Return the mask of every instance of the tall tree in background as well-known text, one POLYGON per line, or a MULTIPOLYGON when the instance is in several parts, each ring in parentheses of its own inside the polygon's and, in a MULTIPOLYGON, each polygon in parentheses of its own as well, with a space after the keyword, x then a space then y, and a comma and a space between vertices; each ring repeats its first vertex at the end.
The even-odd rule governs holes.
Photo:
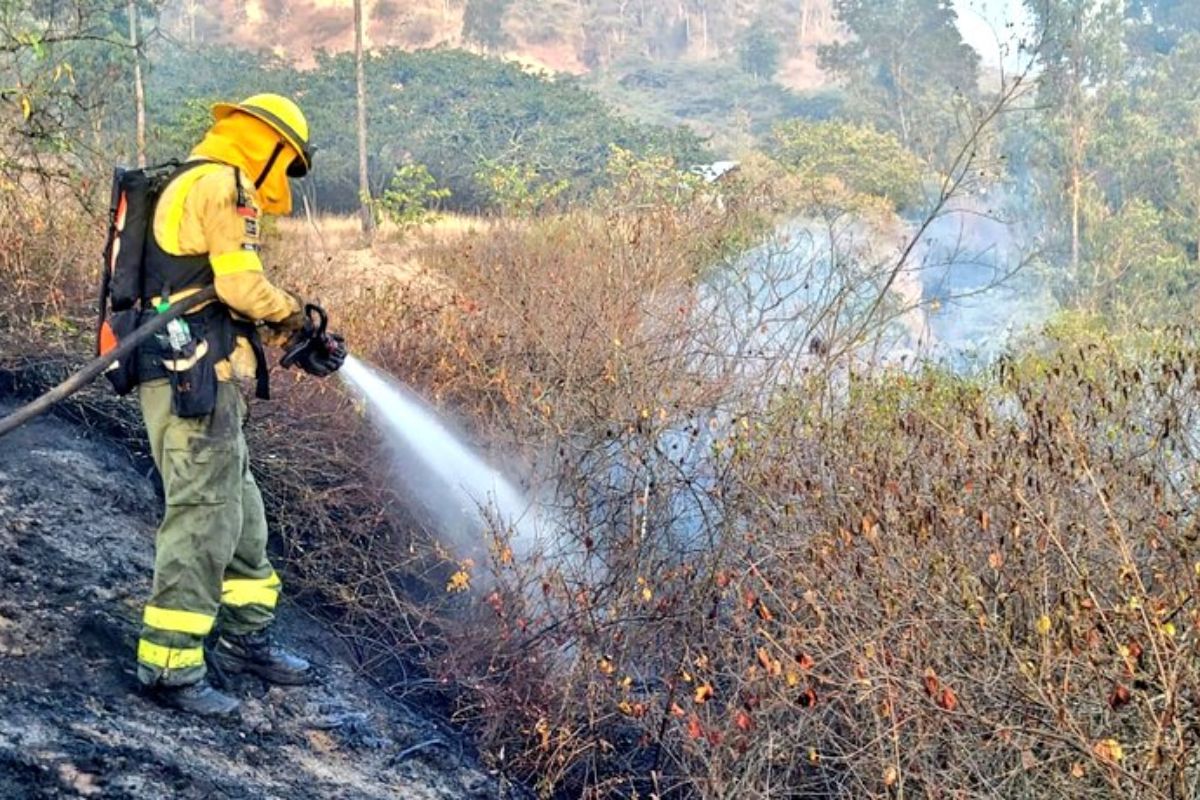
MULTIPOLYGON (((1065 210, 1071 276, 1078 281, 1083 257, 1083 234, 1085 197, 1089 188, 1088 157, 1097 137, 1099 124, 1106 113, 1112 89, 1122 81, 1122 1, 1116 0, 1026 0, 1026 5, 1043 34, 1038 56, 1043 70, 1039 79, 1039 106, 1045 110, 1044 138, 1042 143, 1048 154, 1048 165, 1060 175, 1067 199, 1065 210)), ((1057 193, 1049 190, 1047 197, 1054 198, 1057 193)))
POLYGON ((743 34, 738 46, 738 63, 742 70, 761 80, 770 80, 778 70, 781 50, 779 40, 762 20, 756 20, 743 34))
POLYGON ((141 66, 141 45, 136 0, 128 0, 127 7, 130 46, 132 50, 133 62, 134 88, 136 123, 136 156, 138 167, 146 167, 146 127, 145 94, 141 66))
POLYGON ((374 218, 371 206, 367 145, 366 93, 363 39, 364 27, 363 0, 354 0, 355 52, 357 131, 359 175, 360 214, 363 233, 369 237, 374 228, 374 218))
POLYGON ((835 6, 838 19, 852 35, 851 40, 819 48, 820 66, 845 81, 850 114, 895 133, 906 146, 935 164, 959 132, 958 103, 978 99, 979 55, 962 40, 951 0, 836 0, 835 6))
POLYGON ((833 6, 833 0, 800 0, 799 17, 799 42, 802 47, 809 43, 813 38, 820 39, 827 37, 836 24, 836 15, 833 6))

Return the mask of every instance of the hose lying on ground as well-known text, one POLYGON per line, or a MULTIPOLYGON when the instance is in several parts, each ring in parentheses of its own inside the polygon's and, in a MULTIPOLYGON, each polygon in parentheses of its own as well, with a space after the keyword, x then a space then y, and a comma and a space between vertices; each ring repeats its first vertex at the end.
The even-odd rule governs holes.
POLYGON ((94 359, 52 389, 8 415, 0 419, 0 438, 50 409, 53 405, 67 398, 85 386, 106 370, 113 363, 132 354, 139 344, 162 329, 170 322, 200 304, 216 298, 215 288, 209 287, 175 303, 166 311, 158 314, 135 330, 116 347, 107 353, 94 359))

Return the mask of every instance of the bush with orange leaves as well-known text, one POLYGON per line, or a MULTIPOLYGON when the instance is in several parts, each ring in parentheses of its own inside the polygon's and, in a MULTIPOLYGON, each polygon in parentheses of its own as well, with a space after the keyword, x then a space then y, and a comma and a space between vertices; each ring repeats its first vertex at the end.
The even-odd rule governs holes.
MULTIPOLYGON (((761 231, 764 206, 660 203, 631 209, 616 202, 610 210, 491 225, 484 232, 416 246, 437 287, 383 286, 329 303, 352 321, 356 350, 396 374, 465 424, 493 461, 531 479, 530 495, 544 499, 569 558, 512 559, 502 529, 485 532, 493 554, 465 570, 426 536, 352 537, 345 519, 316 538, 290 528, 308 581, 338 608, 370 666, 394 666, 397 691, 432 690, 454 720, 468 724, 499 770, 533 783, 545 797, 976 796, 1161 797, 1190 795, 1200 776, 1195 759, 1197 681, 1195 592, 1200 586, 1192 518, 1197 340, 1178 330, 1116 338, 1065 328, 1034 350, 975 377, 876 371, 837 357, 838 341, 808 349, 811 329, 764 357, 755 338, 713 343, 696 335, 706 307, 704 272, 761 231)), ((847 287, 837 308, 852 319, 857 307, 847 287)), ((372 444, 367 436, 344 446, 346 459, 372 444)))
POLYGON ((1200 774, 1196 759, 1200 562, 1194 544, 1197 338, 1174 332, 1122 338, 1065 339, 972 380, 931 373, 852 379, 847 393, 824 405, 821 379, 780 391, 770 406, 721 431, 727 458, 716 483, 672 477, 669 459, 650 455, 662 432, 632 422, 622 446, 642 457, 625 487, 609 489, 613 516, 599 523, 587 509, 566 510, 572 530, 607 531, 612 539, 587 546, 587 562, 604 565, 603 581, 579 580, 600 570, 542 569, 535 592, 517 586, 523 570, 514 566, 444 658, 450 672, 466 688, 459 706, 547 796, 626 797, 930 796, 1191 797, 1200 774), (714 496, 704 525, 680 525, 678 496, 691 490, 714 496))
MULTIPOLYGON (((806 349, 812 329, 762 359, 770 369, 749 370, 759 339, 708 343, 696 334, 706 307, 704 272, 761 231, 764 206, 660 203, 634 210, 614 202, 612 209, 488 227, 485 232, 416 246, 437 287, 387 286, 345 298, 356 347, 466 424, 493 460, 533 479, 530 494, 545 499, 570 558, 511 559, 503 545, 468 572, 476 592, 448 592, 462 566, 430 544, 424 585, 411 578, 412 551, 329 528, 310 548, 309 581, 341 607, 372 666, 406 652, 407 690, 433 688, 455 720, 469 724, 498 768, 559 797, 1189 796, 1197 784, 1197 632, 1200 561, 1194 547, 1196 338, 1176 330, 1115 338, 1063 328, 1036 349, 975 377, 878 371, 837 358, 837 341, 806 349)), ((838 311, 856 313, 848 287, 838 311)))

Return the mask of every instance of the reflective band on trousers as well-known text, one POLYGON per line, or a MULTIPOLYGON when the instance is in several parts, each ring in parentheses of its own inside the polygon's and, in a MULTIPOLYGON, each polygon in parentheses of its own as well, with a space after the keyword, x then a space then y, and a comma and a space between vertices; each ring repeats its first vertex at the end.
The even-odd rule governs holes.
POLYGON ((224 581, 222 592, 222 604, 230 606, 262 605, 273 609, 277 602, 281 582, 277 574, 273 572, 269 577, 262 579, 228 579, 224 581))
POLYGON ((165 647, 143 639, 138 643, 138 661, 151 666, 163 669, 184 669, 202 666, 204 662, 204 654, 203 647, 199 647, 180 649, 165 647))
POLYGON ((214 623, 214 617, 202 613, 146 606, 144 613, 143 622, 147 626, 158 630, 202 636, 208 635, 212 630, 214 623))

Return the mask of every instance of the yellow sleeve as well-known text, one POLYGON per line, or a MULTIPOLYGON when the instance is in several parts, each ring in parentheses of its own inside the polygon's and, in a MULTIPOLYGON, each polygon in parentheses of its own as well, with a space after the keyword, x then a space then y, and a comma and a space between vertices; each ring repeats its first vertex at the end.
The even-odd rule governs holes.
POLYGON ((196 188, 201 191, 204 198, 201 221, 214 278, 216 292, 220 301, 242 316, 251 320, 278 323, 302 311, 294 296, 273 285, 265 275, 259 254, 260 214, 251 192, 235 185, 232 171, 220 170, 204 177, 196 188))

